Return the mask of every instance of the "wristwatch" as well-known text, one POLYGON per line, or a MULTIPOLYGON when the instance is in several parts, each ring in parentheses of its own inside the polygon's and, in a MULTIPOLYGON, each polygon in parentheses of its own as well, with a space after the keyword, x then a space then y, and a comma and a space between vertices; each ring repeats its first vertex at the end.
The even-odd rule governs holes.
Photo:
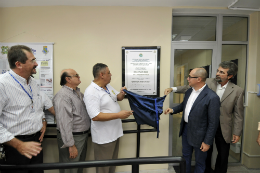
POLYGON ((42 119, 42 122, 46 122, 46 119, 42 119))

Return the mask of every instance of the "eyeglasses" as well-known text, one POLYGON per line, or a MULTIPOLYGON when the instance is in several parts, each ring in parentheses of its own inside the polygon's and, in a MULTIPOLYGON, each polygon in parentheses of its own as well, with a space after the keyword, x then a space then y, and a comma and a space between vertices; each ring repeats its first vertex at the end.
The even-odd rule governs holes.
POLYGON ((220 72, 217 68, 217 73, 224 74, 226 73, 222 71, 221 70, 220 72))
POLYGON ((189 80, 191 78, 199 78, 197 77, 192 77, 190 75, 188 76, 189 80))
POLYGON ((75 74, 77 75, 67 76, 68 77, 75 77, 79 78, 80 77, 79 74, 75 74))

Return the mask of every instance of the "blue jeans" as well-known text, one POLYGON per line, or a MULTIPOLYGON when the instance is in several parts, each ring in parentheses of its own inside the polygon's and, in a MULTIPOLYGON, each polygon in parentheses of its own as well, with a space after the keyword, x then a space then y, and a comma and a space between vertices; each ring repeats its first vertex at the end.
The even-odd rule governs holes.
MULTIPOLYGON (((199 147, 194 147, 189 144, 187 138, 187 128, 188 124, 185 124, 182 136, 182 150, 183 156, 186 161, 186 173, 191 173, 191 163, 193 148, 195 152, 195 159, 196 163, 194 173, 204 173, 206 166, 206 162, 207 152, 202 152, 199 147)), ((194 137, 196 137, 195 135, 194 137)))

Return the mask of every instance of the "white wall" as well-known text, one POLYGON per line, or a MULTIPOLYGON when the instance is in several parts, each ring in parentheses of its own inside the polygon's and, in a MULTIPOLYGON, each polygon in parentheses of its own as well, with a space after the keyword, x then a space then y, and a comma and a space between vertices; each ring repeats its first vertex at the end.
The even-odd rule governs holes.
MULTIPOLYGON (((80 74, 82 82, 79 87, 83 93, 93 78, 92 73, 92 66, 99 62, 104 63, 108 65, 112 74, 112 79, 111 84, 115 89, 120 90, 122 83, 121 46, 161 46, 161 69, 160 74, 161 76, 160 93, 162 97, 164 89, 169 87, 170 64, 171 28, 171 18, 172 8, 166 7, 86 7, 64 6, 54 6, 52 7, 28 7, 6 8, 0 8, 0 16, 1 30, 0 41, 9 42, 54 42, 54 94, 60 89, 59 82, 59 76, 62 69, 69 68, 73 68, 80 74)), ((140 157, 162 156, 168 156, 168 133, 169 129, 168 122, 169 117, 163 114, 160 121, 160 138, 156 139, 156 133, 141 133, 140 157)), ((135 157, 136 149, 136 134, 127 134, 122 137, 120 145, 119 158, 126 158, 135 157)), ((44 148, 44 162, 58 162, 58 150, 56 140, 50 139, 45 139, 43 144, 44 148)), ((165 169, 169 166, 165 165, 143 165, 139 169, 165 169)), ((93 149, 90 140, 87 155, 87 160, 93 160, 93 149)), ((134 122, 123 125, 124 130, 135 130, 136 126, 134 122)), ((122 109, 130 109, 128 102, 125 98, 120 104, 122 109)), ((130 171, 130 166, 117 167, 117 171, 130 171)), ((170 104, 167 98, 165 101, 165 108, 170 104)), ((93 168, 87 172, 96 172, 93 168)), ((150 128, 144 124, 143 128, 150 128)), ((53 170, 48 172, 57 172, 57 170, 53 170)))

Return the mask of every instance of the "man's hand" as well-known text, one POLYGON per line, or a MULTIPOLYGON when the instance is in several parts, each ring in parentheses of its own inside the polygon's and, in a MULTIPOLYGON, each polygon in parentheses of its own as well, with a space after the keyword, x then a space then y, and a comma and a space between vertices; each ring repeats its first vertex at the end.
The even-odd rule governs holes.
POLYGON ((258 137, 257 140, 258 145, 260 146, 260 137, 258 137))
POLYGON ((125 86, 120 89, 120 93, 125 94, 123 95, 127 94, 123 91, 124 89, 127 90, 127 89, 125 86))
POLYGON ((31 156, 37 156, 41 151, 42 150, 41 143, 37 142, 25 142, 18 140, 20 139, 14 138, 13 139, 5 143, 6 144, 11 146, 15 148, 20 154, 25 156, 30 159, 33 157, 31 156))
POLYGON ((37 156, 41 151, 42 150, 41 143, 37 142, 25 142, 18 140, 20 139, 14 138, 11 141, 7 142, 6 143, 6 144, 11 146, 15 148, 20 154, 25 156, 26 157, 30 159, 33 157, 31 156, 37 156))
POLYGON ((237 143, 239 141, 240 137, 240 136, 233 135, 232 143, 237 143))
POLYGON ((205 152, 209 150, 210 146, 211 145, 205 144, 203 141, 200 148, 202 152, 205 152))
POLYGON ((69 158, 73 159, 77 157, 78 155, 78 151, 75 145, 74 145, 70 147, 69 148, 69 152, 70 154, 69 158))
POLYGON ((126 89, 127 91, 127 88, 125 86, 121 88, 120 91, 120 92, 117 96, 117 101, 122 101, 124 98, 126 93, 122 90, 126 89))
POLYGON ((165 88, 164 95, 167 95, 173 91, 173 89, 171 88, 167 88, 166 90, 165 88))
POLYGON ((41 136, 39 137, 39 141, 42 142, 43 140, 44 135, 46 131, 47 122, 45 121, 41 122, 43 123, 43 126, 40 132, 41 132, 41 136))
POLYGON ((129 117, 129 116, 133 114, 133 111, 132 110, 130 111, 123 110, 119 112, 119 118, 121 119, 125 119, 129 117))
POLYGON ((165 114, 173 113, 173 109, 169 108, 167 108, 164 113, 165 114))
POLYGON ((260 147, 260 130, 259 133, 256 143, 257 142, 260 147))

